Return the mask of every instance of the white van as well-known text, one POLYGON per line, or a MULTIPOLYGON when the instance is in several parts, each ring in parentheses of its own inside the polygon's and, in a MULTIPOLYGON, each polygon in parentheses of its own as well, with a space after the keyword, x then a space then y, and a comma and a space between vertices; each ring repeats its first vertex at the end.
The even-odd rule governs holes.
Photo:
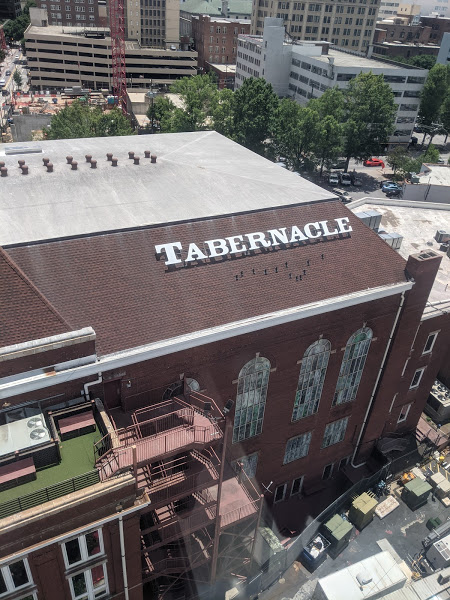
POLYGON ((6 82, 5 79, 0 79, 0 87, 1 87, 5 86, 6 82))

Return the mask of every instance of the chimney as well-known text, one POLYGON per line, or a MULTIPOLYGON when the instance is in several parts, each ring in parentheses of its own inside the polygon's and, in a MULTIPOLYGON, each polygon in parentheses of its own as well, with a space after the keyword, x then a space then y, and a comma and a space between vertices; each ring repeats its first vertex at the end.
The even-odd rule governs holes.
POLYGON ((223 16, 227 17, 229 12, 229 4, 228 0, 221 0, 221 11, 223 16))

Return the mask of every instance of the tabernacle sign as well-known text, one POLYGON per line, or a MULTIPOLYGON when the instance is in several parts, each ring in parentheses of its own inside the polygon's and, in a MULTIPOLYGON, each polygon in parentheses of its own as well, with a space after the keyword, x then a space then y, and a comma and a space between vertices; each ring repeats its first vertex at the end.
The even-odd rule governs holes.
POLYGON ((205 241, 201 248, 195 243, 190 243, 187 252, 187 256, 184 260, 180 257, 183 250, 182 242, 173 242, 154 246, 157 255, 164 253, 166 257, 165 265, 172 265, 184 262, 188 263, 213 257, 218 257, 271 247, 280 246, 286 246, 294 243, 352 232, 352 228, 349 224, 349 218, 345 217, 318 222, 308 223, 301 228, 295 225, 290 228, 271 229, 266 232, 256 232, 205 241))

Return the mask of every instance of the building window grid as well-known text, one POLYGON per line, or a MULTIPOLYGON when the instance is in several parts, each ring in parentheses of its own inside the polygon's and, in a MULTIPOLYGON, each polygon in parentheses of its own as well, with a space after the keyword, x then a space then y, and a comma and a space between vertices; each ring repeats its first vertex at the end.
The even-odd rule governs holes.
POLYGON ((356 397, 373 335, 371 328, 364 327, 353 334, 348 341, 346 346, 333 401, 333 406, 353 401, 356 397))
POLYGON ((302 361, 294 404, 292 419, 294 421, 307 417, 317 412, 325 378, 328 363, 331 349, 331 343, 327 340, 319 340, 309 346, 304 355, 302 361))
POLYGON ((74 600, 94 600, 107 596, 108 592, 107 579, 105 569, 105 564, 100 564, 80 572, 69 578, 70 587, 72 598, 74 600))
POLYGON ((301 458, 305 457, 308 453, 312 435, 312 432, 307 432, 293 438, 289 439, 286 445, 285 454, 283 464, 287 464, 301 458))
POLYGON ((348 423, 348 417, 330 423, 326 426, 322 443, 322 448, 326 448, 332 445, 339 443, 344 439, 348 423))
POLYGON ((233 433, 233 443, 255 436, 261 433, 262 429, 264 414, 270 371, 270 362, 266 359, 262 357, 257 357, 244 366, 239 375, 238 381, 234 424, 233 433))
MULTIPOLYGON (((4 565, 0 565, 0 598, 17 591, 33 585, 31 573, 27 559, 23 558, 4 565)), ((34 594, 31 591, 27 596, 35 598, 34 594)))

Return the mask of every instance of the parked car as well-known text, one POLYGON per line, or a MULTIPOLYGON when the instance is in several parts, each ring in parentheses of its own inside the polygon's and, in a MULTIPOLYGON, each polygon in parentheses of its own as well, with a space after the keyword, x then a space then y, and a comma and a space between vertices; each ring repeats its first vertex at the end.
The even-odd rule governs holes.
POLYGON ((339 177, 341 185, 348 186, 350 186, 352 182, 352 179, 350 174, 348 173, 340 173, 339 177))
POLYGON ((438 159, 438 164, 445 164, 445 160, 441 158, 438 159))
POLYGON ((392 185, 396 185, 396 182, 389 180, 384 180, 380 182, 380 188, 382 189, 386 186, 392 185))
POLYGON ((332 189, 333 193, 338 196, 340 200, 344 203, 348 203, 352 201, 352 199, 347 191, 342 190, 338 189, 332 189))
POLYGON ((346 167, 346 161, 345 159, 342 159, 338 160, 330 166, 332 167, 330 168, 337 169, 345 169, 346 167))
POLYGON ((402 186, 399 185, 395 183, 389 183, 389 185, 385 185, 382 189, 382 190, 388 197, 399 196, 402 192, 402 186))
POLYGON ((380 167, 383 169, 385 168, 385 164, 382 159, 376 158, 370 158, 366 160, 363 162, 364 166, 372 167, 380 167))
POLYGON ((6 82, 5 79, 0 79, 0 87, 1 87, 5 86, 6 82))
POLYGON ((329 184, 332 185, 338 185, 339 183, 339 177, 337 173, 331 173, 329 176, 329 184))
POLYGON ((10 76, 11 75, 11 71, 10 70, 6 70, 5 74, 6 76, 10 76))

